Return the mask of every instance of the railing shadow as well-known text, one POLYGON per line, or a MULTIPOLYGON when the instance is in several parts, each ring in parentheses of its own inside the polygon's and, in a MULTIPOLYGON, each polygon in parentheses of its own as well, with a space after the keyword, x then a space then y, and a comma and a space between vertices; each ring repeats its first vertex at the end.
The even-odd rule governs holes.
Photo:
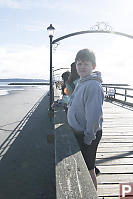
POLYGON ((113 160, 125 158, 127 156, 129 156, 133 154, 133 151, 128 151, 130 152, 124 152, 121 154, 117 155, 113 155, 107 158, 102 158, 104 159, 101 158, 97 158, 96 163, 98 165, 105 162, 108 162, 113 160))
POLYGON ((47 141, 47 136, 53 132, 53 126, 50 121, 48 115, 48 108, 49 104, 48 100, 48 96, 46 95, 39 101, 35 105, 23 119, 1 146, 1 154, 2 158, 0 162, 0 198, 3 199, 30 199, 55 199, 55 167, 54 148, 54 144, 49 144, 47 141), (8 148, 8 150, 3 156, 2 153, 8 148))
POLYGON ((75 154, 80 151, 80 148, 77 141, 72 129, 69 125, 67 119, 67 117, 65 111, 63 107, 56 107, 56 109, 54 111, 55 114, 54 115, 55 134, 56 149, 56 153, 60 152, 58 156, 57 154, 56 161, 57 164, 64 159, 70 156, 75 154))
POLYGON ((66 122, 64 123, 60 123, 60 126, 56 128, 56 131, 58 131, 58 135, 56 132, 56 154, 57 152, 56 160, 56 164, 57 164, 63 160, 63 159, 68 158, 68 157, 77 153, 80 152, 80 148, 76 139, 71 129, 66 122))

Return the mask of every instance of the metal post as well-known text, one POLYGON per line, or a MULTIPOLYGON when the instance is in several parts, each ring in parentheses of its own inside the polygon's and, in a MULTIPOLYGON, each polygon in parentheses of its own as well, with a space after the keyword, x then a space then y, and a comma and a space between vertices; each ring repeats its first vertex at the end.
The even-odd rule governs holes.
POLYGON ((125 101, 126 103, 127 95, 127 89, 125 89, 125 101))
POLYGON ((53 102, 53 86, 52 73, 52 40, 53 36, 52 35, 48 36, 50 37, 50 101, 49 110, 52 110, 52 107, 51 106, 53 102))
POLYGON ((114 99, 116 95, 116 89, 114 87, 114 99))
POLYGON ((107 85, 106 87, 106 95, 107 93, 107 85))

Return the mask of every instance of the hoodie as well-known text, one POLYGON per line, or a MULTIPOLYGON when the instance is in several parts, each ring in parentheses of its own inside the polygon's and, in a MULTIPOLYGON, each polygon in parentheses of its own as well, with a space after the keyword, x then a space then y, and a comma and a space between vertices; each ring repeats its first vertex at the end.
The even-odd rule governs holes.
POLYGON ((97 131, 101 130, 102 128, 103 117, 102 108, 104 97, 104 95, 101 83, 102 83, 101 73, 97 71, 95 71, 86 77, 79 80, 73 93, 69 101, 68 106, 68 112, 67 116, 69 125, 76 131, 80 133, 80 132, 84 132, 84 143, 89 145, 93 142, 92 141, 96 139, 96 135, 97 131))

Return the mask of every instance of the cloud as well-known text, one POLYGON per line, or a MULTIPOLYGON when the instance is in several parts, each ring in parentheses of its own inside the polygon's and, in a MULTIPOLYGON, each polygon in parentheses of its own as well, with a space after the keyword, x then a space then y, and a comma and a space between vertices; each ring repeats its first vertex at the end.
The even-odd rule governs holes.
MULTIPOLYGON (((15 77, 30 78, 40 78, 49 79, 49 46, 41 46, 19 45, 9 45, 5 46, 0 46, 0 78, 11 78, 15 77)), ((102 72, 104 83, 108 82, 109 83, 133 83, 132 77, 133 69, 133 58, 132 60, 133 45, 132 40, 122 37, 115 37, 108 45, 102 46, 100 45, 106 40, 102 40, 97 46, 92 40, 92 45, 89 38, 89 46, 92 49, 96 48, 94 51, 96 55, 97 65, 96 69, 102 72)), ((74 40, 62 42, 58 47, 53 53, 53 65, 54 69, 65 67, 70 67, 70 65, 74 60, 77 51, 83 48, 88 46, 87 41, 85 39, 86 45, 82 39, 82 44, 77 42, 79 39, 77 36, 76 43, 71 42, 74 40), (66 46, 67 42, 69 44, 66 46)), ((57 72, 61 75, 63 71, 61 70, 57 72)), ((96 40, 96 38, 93 39, 96 40)))
POLYGON ((0 77, 3 78, 23 77, 32 78, 42 78, 49 79, 49 53, 48 49, 44 46, 37 47, 27 46, 23 46, 20 45, 16 46, 9 46, 1 47, 0 50, 1 54, 0 52, 0 77))
MULTIPOLYGON (((49 52, 49 47, 43 46, 35 47, 37 46, 19 45, 10 45, 6 46, 0 47, 0 78, 38 78, 49 79, 50 68, 49 59, 50 61, 49 52)), ((72 53, 67 51, 68 50, 60 50, 53 52, 53 66, 55 69, 65 67, 69 67, 72 62, 72 53)), ((62 74, 62 71, 57 72, 61 74, 62 74)))
POLYGON ((122 37, 117 37, 113 40, 112 44, 105 49, 100 52, 97 52, 97 56, 98 70, 101 70, 103 74, 104 80, 105 82, 122 83, 128 83, 133 85, 132 72, 133 74, 133 61, 132 57, 133 47, 133 41, 130 39, 122 37))
POLYGON ((34 32, 38 32, 39 30, 39 32, 43 30, 44 23, 39 21, 32 21, 31 24, 17 24, 17 28, 20 30, 24 30, 34 32))
POLYGON ((55 8, 53 9, 59 8, 59 5, 61 5, 61 1, 45 0, 46 1, 42 0, 36 0, 38 1, 34 0, 0 0, 0 7, 6 7, 11 8, 20 9, 35 8, 33 7, 37 8, 39 7, 41 8, 43 7, 51 9, 55 8))
MULTIPOLYGON (((77 1, 77 0, 40 0, 0 0, 0 7, 5 7, 17 9, 37 8, 45 8, 53 10, 58 10, 67 11, 81 15, 92 15, 92 14, 95 10, 97 4, 99 14, 102 15, 103 11, 107 13, 110 13, 110 6, 114 4, 115 2, 115 6, 113 9, 121 8, 122 3, 119 3, 122 1, 120 0, 117 1, 113 0, 107 2, 104 0, 97 2, 97 0, 94 0, 93 3, 91 1, 85 0, 84 1, 84 3, 82 0, 78 0, 78 4, 77 1), (107 7, 106 8, 106 9, 103 8, 107 7)), ((95 14, 96 16, 96 11, 95 14)), ((130 0, 126 0, 128 1, 130 0)))
POLYGON ((4 7, 16 9, 24 9, 36 7, 40 7, 45 5, 45 2, 42 0, 37 0, 39 1, 33 0, 0 0, 0 7, 4 7))
POLYGON ((22 4, 20 3, 23 1, 13 0, 0 0, 0 7, 5 7, 17 9, 23 8, 22 4))

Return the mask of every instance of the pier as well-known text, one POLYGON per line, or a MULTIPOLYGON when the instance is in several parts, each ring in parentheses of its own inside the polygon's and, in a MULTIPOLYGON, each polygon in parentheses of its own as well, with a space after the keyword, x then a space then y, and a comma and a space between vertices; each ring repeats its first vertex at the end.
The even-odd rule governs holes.
MULTIPOLYGON (((103 127, 103 136, 99 145, 97 153, 96 164, 101 171, 101 175, 97 177, 98 183, 98 191, 96 192, 88 171, 83 158, 79 147, 70 127, 67 122, 66 113, 62 107, 56 107, 53 114, 49 114, 48 110, 49 104, 49 98, 48 94, 41 97, 32 108, 13 130, 9 134, 0 146, 0 185, 1 189, 0 194, 0 199, 46 199, 74 199, 72 198, 81 199, 119 199, 119 183, 131 183, 133 178, 133 126, 132 122, 133 114, 133 103, 131 103, 133 96, 131 93, 133 89, 126 87, 121 87, 110 85, 104 85, 105 94, 106 96, 103 107, 104 118, 103 127), (108 94, 109 89, 114 89, 114 95, 109 96, 108 94), (118 88, 121 91, 126 89, 126 92, 118 92, 118 88), (119 100, 119 96, 123 97, 119 100)), ((61 90, 55 88, 54 93, 54 100, 61 98, 61 90)))

